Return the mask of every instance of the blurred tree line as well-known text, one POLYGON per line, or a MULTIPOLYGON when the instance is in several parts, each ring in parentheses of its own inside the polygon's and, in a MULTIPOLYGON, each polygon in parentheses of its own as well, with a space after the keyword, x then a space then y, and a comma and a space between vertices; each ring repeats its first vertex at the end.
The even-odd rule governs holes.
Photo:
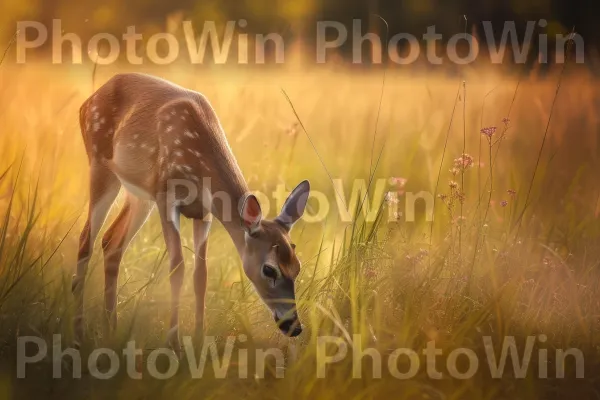
POLYGON ((100 32, 112 33, 119 37, 133 24, 139 33, 174 31, 181 20, 190 20, 199 25, 208 20, 221 22, 244 19, 248 21, 246 33, 278 33, 287 40, 301 38, 311 41, 316 33, 316 21, 329 20, 343 22, 350 31, 353 19, 359 18, 365 21, 363 28, 384 34, 385 28, 383 24, 374 14, 381 15, 389 24, 390 35, 400 32, 412 33, 419 38, 425 33, 428 26, 435 25, 437 32, 448 36, 465 31, 465 15, 467 19, 467 32, 481 31, 481 21, 488 20, 493 21, 495 37, 500 37, 504 21, 515 21, 520 32, 524 31, 526 21, 546 19, 548 23, 545 34, 568 33, 574 28, 584 38, 586 50, 595 49, 600 41, 600 30, 596 28, 600 5, 600 0, 560 1, 556 0, 362 0, 128 0, 2 0, 2 10, 0 17, 0 38, 7 42, 15 32, 16 21, 25 20, 39 21, 51 28, 53 19, 61 19, 64 32, 75 32, 84 40, 100 32))

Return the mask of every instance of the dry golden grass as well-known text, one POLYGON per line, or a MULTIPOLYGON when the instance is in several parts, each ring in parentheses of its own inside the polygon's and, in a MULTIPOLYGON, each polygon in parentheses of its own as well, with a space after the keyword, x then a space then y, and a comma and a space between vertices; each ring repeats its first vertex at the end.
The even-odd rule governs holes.
MULTIPOLYGON (((282 183, 289 189, 302 179, 310 179, 314 190, 324 193, 332 207, 324 223, 304 223, 292 233, 304 262, 299 287, 300 310, 308 329, 299 339, 283 339, 241 272, 230 241, 219 227, 214 227, 210 241, 207 333, 223 339, 227 335, 248 334, 250 347, 274 346, 297 353, 286 361, 285 379, 189 379, 183 373, 168 381, 115 379, 107 383, 86 377, 79 381, 51 379, 51 363, 44 364, 25 380, 13 378, 16 335, 35 334, 50 339, 54 332, 70 337, 71 298, 70 281, 87 203, 87 161, 77 124, 78 107, 93 90, 89 69, 29 65, 0 68, 0 174, 11 167, 0 183, 0 215, 6 223, 0 233, 0 356, 7 361, 0 387, 8 396, 103 397, 113 393, 120 397, 283 398, 410 398, 559 398, 575 387, 583 397, 593 392, 600 307, 597 266, 600 258, 597 185, 600 84, 584 72, 566 71, 540 158, 536 167, 557 86, 558 71, 543 77, 523 77, 515 96, 519 77, 472 72, 463 87, 459 79, 437 76, 410 76, 394 70, 388 73, 379 111, 382 73, 339 70, 284 71, 160 69, 147 71, 204 93, 214 105, 250 187, 268 194, 282 183), (584 348, 587 379, 575 382, 571 365, 564 380, 538 380, 536 365, 527 379, 492 380, 484 370, 471 380, 430 380, 423 368, 413 380, 371 379, 367 361, 364 380, 351 379, 351 357, 329 369, 327 379, 315 379, 316 336, 363 334, 364 346, 375 346, 383 352, 400 347, 423 348, 430 339, 446 352, 462 346, 484 355, 481 337, 489 334, 498 344, 506 334, 522 340, 529 335, 546 334, 548 348, 584 348), (405 191, 451 194, 450 179, 464 188, 465 202, 448 208, 437 198, 433 228, 425 219, 424 207, 417 207, 415 221, 387 221, 387 204, 382 205, 385 218, 376 225, 355 217, 355 224, 341 223, 336 207, 336 193, 304 131, 293 128, 297 120, 280 89, 285 89, 331 175, 343 181, 347 198, 355 179, 368 179, 375 130, 374 157, 384 148, 374 178, 406 177, 405 191), (488 144, 479 132, 482 127, 498 125, 497 138, 510 108, 510 125, 503 140, 492 148, 491 176, 488 144), (454 178, 449 171, 464 146, 477 165, 454 178), (519 218, 531 188, 526 212, 519 218)), ((98 244, 91 263, 86 295, 88 337, 93 346, 108 344, 117 348, 130 338, 146 349, 163 343, 168 319, 168 278, 158 221, 154 214, 126 253, 119 282, 119 330, 116 340, 102 336, 102 257, 98 244)), ((193 292, 191 282, 186 282, 182 299, 182 334, 193 333, 193 292)), ((377 212, 385 187, 371 189, 373 208, 377 212)), ((101 69, 96 78, 97 86, 118 70, 101 69)), ((191 246, 190 226, 184 224, 184 246, 191 246)))

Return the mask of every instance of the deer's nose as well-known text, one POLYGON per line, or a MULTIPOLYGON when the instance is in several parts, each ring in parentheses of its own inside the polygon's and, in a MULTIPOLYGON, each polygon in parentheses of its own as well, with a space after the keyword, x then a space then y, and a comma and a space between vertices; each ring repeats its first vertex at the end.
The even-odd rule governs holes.
POLYGON ((282 320, 276 314, 274 315, 275 321, 279 327, 280 330, 286 335, 292 337, 299 336, 302 332, 302 326, 296 312, 290 317, 282 320))

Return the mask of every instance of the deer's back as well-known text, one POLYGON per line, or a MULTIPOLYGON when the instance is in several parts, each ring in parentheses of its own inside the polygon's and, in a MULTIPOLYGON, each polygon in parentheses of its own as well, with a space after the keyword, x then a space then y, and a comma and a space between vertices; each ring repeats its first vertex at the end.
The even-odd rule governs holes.
POLYGON ((161 79, 141 74, 120 74, 112 78, 100 88, 83 105, 80 112, 83 137, 91 162, 109 160, 119 178, 127 188, 135 187, 135 191, 154 198, 158 192, 166 190, 168 179, 185 179, 198 185, 205 176, 219 180, 228 179, 243 180, 214 110, 204 96, 161 79))

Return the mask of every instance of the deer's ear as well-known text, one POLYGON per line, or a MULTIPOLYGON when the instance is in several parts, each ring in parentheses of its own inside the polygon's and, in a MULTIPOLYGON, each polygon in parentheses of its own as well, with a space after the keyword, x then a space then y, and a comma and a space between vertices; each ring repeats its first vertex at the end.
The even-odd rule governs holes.
POLYGON ((259 203, 257 199, 254 195, 250 194, 245 197, 240 210, 240 213, 242 226, 246 232, 250 235, 254 234, 259 230, 262 217, 262 212, 259 203))
POLYGON ((283 225, 289 231, 293 225, 303 214, 306 206, 310 191, 310 185, 307 179, 300 183, 291 193, 287 199, 282 209, 280 214, 276 217, 276 221, 283 225))

